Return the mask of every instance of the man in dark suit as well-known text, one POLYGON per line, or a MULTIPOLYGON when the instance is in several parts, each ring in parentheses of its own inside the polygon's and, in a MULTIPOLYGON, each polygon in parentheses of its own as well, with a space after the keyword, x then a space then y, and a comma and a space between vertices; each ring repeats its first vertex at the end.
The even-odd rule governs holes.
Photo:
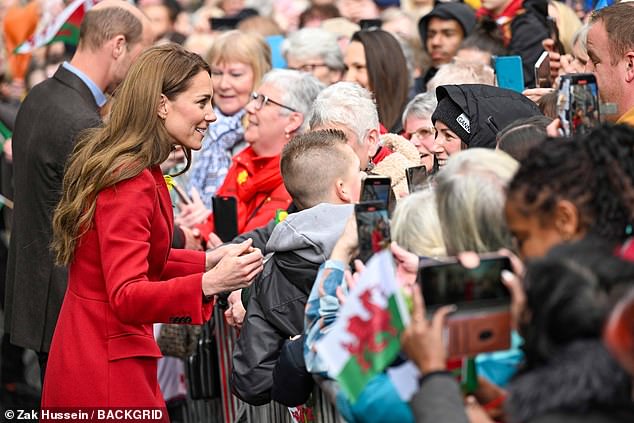
POLYGON ((13 138, 14 179, 15 189, 14 217, 9 252, 5 306, 5 331, 10 333, 11 343, 35 350, 38 354, 42 379, 44 375, 47 355, 67 285, 67 269, 54 265, 54 257, 49 248, 52 237, 51 219, 53 211, 59 201, 65 163, 74 146, 76 136, 84 129, 99 125, 101 120, 99 111, 106 101, 105 93, 111 93, 123 79, 131 64, 141 52, 154 41, 148 19, 135 7, 122 0, 104 0, 87 12, 81 24, 79 45, 71 61, 60 66, 53 77, 34 87, 25 99, 18 113, 13 138))

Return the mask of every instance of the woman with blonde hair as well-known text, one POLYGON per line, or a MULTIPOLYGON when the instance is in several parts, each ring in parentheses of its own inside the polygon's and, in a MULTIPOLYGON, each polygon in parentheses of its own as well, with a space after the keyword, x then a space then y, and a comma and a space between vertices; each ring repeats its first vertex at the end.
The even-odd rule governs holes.
POLYGON ((391 223, 391 232, 393 240, 401 247, 421 257, 441 257, 446 255, 437 209, 434 191, 431 187, 409 195, 398 202, 391 223))
MULTIPOLYGON (((188 191, 196 190, 206 208, 211 209, 211 199, 223 182, 231 163, 232 156, 240 152, 247 145, 244 141, 245 118, 246 114, 245 107, 250 100, 251 94, 259 84, 263 75, 271 69, 271 51, 264 38, 256 34, 233 30, 219 35, 214 42, 207 59, 210 66, 214 91, 213 103, 217 121, 208 127, 200 153, 195 156, 188 184, 188 191)), ((183 223, 187 226, 202 222, 207 214, 195 216, 183 223)), ((192 194, 197 201, 197 194, 192 194)))
POLYGON ((503 151, 479 148, 475 148, 460 152, 451 157, 447 164, 435 177, 438 214, 448 256, 467 251, 479 253, 496 251, 502 248, 512 249, 511 235, 505 222, 504 207, 506 199, 506 188, 519 166, 517 161, 503 151))
POLYGON ((214 294, 250 285, 251 279, 262 270, 262 254, 251 247, 251 240, 208 253, 170 249, 173 223, 170 197, 160 166, 175 146, 182 146, 188 158, 192 149, 199 149, 208 124, 215 120, 211 100, 213 94, 209 66, 198 56, 172 43, 148 49, 133 65, 117 92, 108 121, 101 127, 87 131, 80 138, 69 160, 63 182, 62 196, 53 216, 53 248, 58 266, 69 266, 68 286, 51 345, 42 394, 42 408, 115 407, 141 407, 166 408, 157 381, 157 361, 161 354, 153 335, 153 322, 200 324, 210 318, 214 294))

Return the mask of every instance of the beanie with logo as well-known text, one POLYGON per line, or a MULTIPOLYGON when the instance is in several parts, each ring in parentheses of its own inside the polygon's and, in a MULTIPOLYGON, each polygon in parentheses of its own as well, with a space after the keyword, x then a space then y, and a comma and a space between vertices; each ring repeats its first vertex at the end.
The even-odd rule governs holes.
POLYGON ((471 137, 471 125, 468 115, 448 96, 441 99, 432 115, 431 119, 434 124, 438 120, 443 123, 461 139, 467 146, 471 137))

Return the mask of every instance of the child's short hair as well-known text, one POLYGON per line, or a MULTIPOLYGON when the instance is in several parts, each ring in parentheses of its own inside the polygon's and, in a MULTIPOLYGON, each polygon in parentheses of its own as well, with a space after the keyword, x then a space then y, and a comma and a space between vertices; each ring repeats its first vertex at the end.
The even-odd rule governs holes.
POLYGON ((281 172, 285 186, 297 206, 303 209, 308 208, 327 201, 330 188, 337 178, 344 177, 355 164, 356 156, 351 148, 346 144, 347 140, 345 135, 341 130, 331 129, 325 129, 310 132, 294 137, 284 148, 281 155, 281 172))

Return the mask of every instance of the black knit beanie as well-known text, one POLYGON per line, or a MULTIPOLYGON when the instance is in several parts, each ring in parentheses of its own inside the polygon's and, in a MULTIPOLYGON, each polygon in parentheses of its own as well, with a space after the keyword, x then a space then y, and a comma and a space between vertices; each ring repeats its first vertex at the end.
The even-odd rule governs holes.
POLYGON ((441 99, 438 103, 436 108, 431 117, 433 123, 435 124, 436 120, 440 120, 443 123, 459 137, 467 146, 471 137, 471 126, 469 118, 463 110, 448 96, 441 99))

